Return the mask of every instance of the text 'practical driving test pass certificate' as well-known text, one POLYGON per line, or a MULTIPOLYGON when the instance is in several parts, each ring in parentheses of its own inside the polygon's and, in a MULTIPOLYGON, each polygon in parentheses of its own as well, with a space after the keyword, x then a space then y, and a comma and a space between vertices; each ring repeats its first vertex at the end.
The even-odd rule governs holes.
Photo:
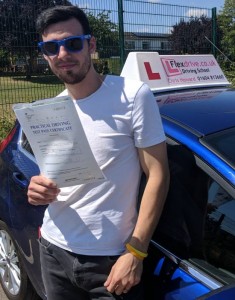
POLYGON ((62 96, 38 101, 31 103, 22 103, 13 105, 13 109, 32 148, 41 173, 45 176, 55 181, 59 187, 65 187, 104 180, 104 176, 97 163, 92 152, 85 134, 74 104, 72 100, 69 96, 62 96))

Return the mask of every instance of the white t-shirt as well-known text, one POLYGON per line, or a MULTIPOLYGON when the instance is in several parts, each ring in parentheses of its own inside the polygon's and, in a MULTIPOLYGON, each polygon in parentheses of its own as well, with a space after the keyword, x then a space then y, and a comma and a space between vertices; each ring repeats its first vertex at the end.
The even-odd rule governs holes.
POLYGON ((90 255, 118 255, 122 253, 126 243, 133 231, 137 218, 136 202, 141 171, 138 156, 137 148, 145 148, 163 142, 165 137, 157 104, 152 93, 146 84, 117 76, 108 75, 99 89, 88 97, 75 101, 76 108, 93 153, 106 178, 104 182, 85 184, 61 189, 58 200, 49 205, 45 213, 41 232, 43 237, 52 243, 62 248, 79 254, 90 255))

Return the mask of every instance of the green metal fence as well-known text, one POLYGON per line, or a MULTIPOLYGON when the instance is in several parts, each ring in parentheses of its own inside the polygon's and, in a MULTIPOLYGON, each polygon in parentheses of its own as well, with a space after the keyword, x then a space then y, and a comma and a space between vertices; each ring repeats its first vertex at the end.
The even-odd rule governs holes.
POLYGON ((215 53, 211 43, 216 44, 216 11, 205 8, 163 4, 145 0, 90 0, 82 1, 76 0, 70 2, 66 0, 0 0, 0 7, 0 118, 6 118, 11 112, 11 104, 18 102, 30 101, 54 96, 63 90, 64 86, 51 73, 46 62, 41 55, 37 48, 38 35, 35 31, 34 23, 37 15, 43 9, 56 4, 72 4, 77 5, 87 13, 91 22, 97 41, 97 52, 93 57, 95 66, 100 73, 108 73, 119 74, 127 55, 131 51, 156 51, 167 54, 174 53, 215 53), (193 26, 205 22, 205 30, 202 34, 207 36, 207 40, 204 35, 199 39, 193 26))

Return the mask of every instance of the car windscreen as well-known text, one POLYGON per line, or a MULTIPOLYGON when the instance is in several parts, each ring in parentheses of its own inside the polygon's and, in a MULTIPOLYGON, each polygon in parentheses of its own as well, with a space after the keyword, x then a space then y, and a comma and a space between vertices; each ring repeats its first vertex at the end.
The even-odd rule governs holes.
POLYGON ((219 132, 206 136, 201 139, 201 143, 214 152, 230 165, 233 168, 235 168, 235 127, 219 132))

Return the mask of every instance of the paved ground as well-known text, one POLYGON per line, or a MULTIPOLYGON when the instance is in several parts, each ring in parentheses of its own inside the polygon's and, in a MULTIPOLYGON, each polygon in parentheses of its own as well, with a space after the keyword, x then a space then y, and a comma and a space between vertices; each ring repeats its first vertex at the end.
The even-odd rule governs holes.
POLYGON ((8 299, 5 294, 0 285, 0 300, 8 300, 8 299))

